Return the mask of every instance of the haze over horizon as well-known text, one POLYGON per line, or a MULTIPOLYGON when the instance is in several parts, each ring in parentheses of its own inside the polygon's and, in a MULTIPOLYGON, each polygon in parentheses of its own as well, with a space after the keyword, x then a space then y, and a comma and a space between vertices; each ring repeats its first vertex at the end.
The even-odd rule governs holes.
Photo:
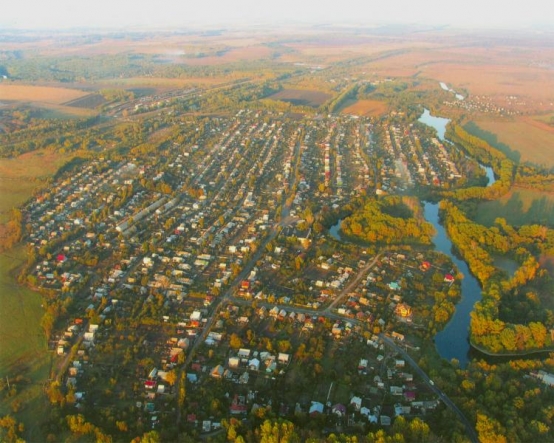
POLYGON ((93 3, 80 0, 21 0, 4 6, 0 20, 0 29, 34 29, 38 30, 84 28, 171 28, 182 26, 206 26, 303 23, 308 24, 332 23, 337 24, 364 24, 369 26, 383 23, 399 24, 446 25, 455 27, 506 28, 554 27, 554 3, 541 0, 530 0, 526 2, 508 2, 500 0, 468 0, 464 2, 448 0, 390 0, 380 3, 357 0, 343 0, 339 2, 308 0, 304 1, 282 0, 278 2, 258 0, 237 0, 233 1, 205 0, 200 2, 168 0, 145 0, 138 2, 131 0, 98 0, 93 3))

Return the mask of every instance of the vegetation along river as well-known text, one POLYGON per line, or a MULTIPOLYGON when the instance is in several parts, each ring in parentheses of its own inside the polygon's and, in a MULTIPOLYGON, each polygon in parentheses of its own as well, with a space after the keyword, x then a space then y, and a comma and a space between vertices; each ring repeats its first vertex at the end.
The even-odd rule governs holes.
MULTIPOLYGON (((468 337, 469 333, 470 315, 475 303, 481 299, 481 288, 477 280, 470 272, 467 264, 452 253, 452 244, 439 220, 437 203, 424 202, 424 218, 435 227, 436 233, 433 239, 435 249, 449 256, 463 277, 461 284, 462 299, 456 306, 455 314, 443 330, 436 334, 435 342, 438 353, 447 360, 454 358, 458 360, 461 367, 465 367, 469 359, 468 355, 470 348, 468 337)), ((419 121, 435 128, 440 139, 444 142, 444 136, 449 119, 432 116, 426 108, 419 121)), ((493 184, 495 180, 492 168, 481 165, 486 171, 489 186, 493 184)))
MULTIPOLYGON (((461 284, 462 299, 456 306, 456 310, 452 318, 443 330, 436 334, 435 339, 436 348, 440 356, 450 361, 453 357, 458 360, 460 367, 465 367, 469 360, 470 347, 468 337, 469 333, 470 315, 475 303, 481 299, 481 288, 477 280, 470 272, 467 264, 452 253, 452 243, 448 237, 445 229, 439 222, 439 210, 438 203, 424 202, 424 216, 427 222, 433 224, 436 233, 432 240, 436 250, 448 255, 458 270, 463 276, 461 284)), ((449 119, 432 116, 426 108, 419 121, 431 126, 437 130, 438 137, 444 142, 444 135, 449 119)), ((340 235, 341 218, 329 231, 331 236, 339 241, 344 241, 340 235)), ((493 184, 495 179, 492 168, 481 165, 486 171, 489 186, 493 184)))

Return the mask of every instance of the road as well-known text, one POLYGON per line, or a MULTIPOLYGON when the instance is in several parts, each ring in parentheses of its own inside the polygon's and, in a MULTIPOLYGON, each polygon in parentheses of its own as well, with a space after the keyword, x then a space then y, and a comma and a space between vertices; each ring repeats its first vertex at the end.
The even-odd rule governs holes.
MULTIPOLYGON (((180 373, 188 367, 196 353, 197 349, 206 339, 214 322, 218 317, 219 310, 231 300, 234 293, 240 282, 246 279, 257 262, 265 251, 267 245, 278 236, 286 222, 287 218, 289 217, 291 202, 288 202, 283 205, 279 219, 280 221, 273 224, 271 228, 271 232, 261 243, 245 265, 243 269, 231 283, 226 291, 214 301, 213 309, 210 316, 204 326, 201 334, 196 339, 188 351, 187 357, 184 364, 180 370, 175 387, 175 392, 179 392, 180 373)), ((177 408, 177 427, 179 428, 181 421, 181 408, 177 408)), ((300 154, 300 142, 298 141, 295 154, 298 158, 300 154)), ((294 190, 297 186, 291 186, 294 190)), ((294 177, 298 177, 297 173, 294 177)))
POLYGON ((398 346, 396 344, 391 338, 382 333, 378 335, 382 341, 389 347, 401 355, 428 386, 443 402, 450 409, 457 415, 464 426, 465 426, 467 435, 473 443, 478 443, 479 441, 478 436, 473 426, 458 407, 451 401, 443 391, 434 384, 428 376, 419 366, 405 350, 398 346))
POLYGON ((372 261, 367 264, 362 270, 360 270, 354 280, 350 282, 328 307, 324 309, 324 312, 330 312, 346 295, 352 291, 352 290, 369 270, 369 269, 375 265, 377 261, 382 255, 386 251, 382 251, 374 257, 372 261))

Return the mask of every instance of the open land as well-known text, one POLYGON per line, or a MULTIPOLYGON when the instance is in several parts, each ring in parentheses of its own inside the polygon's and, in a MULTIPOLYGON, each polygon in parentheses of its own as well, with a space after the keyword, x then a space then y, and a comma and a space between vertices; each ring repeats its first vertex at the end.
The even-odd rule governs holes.
POLYGON ((7 213, 12 209, 20 206, 33 195, 33 191, 43 186, 43 181, 54 174, 67 160, 66 156, 42 150, 23 154, 15 158, 0 158, 0 223, 5 222, 7 213))
POLYGON ((87 95, 87 92, 67 88, 57 87, 38 86, 17 84, 3 83, 0 82, 0 100, 18 101, 27 102, 42 102, 50 104, 61 104, 87 95))
POLYGON ((325 102, 331 95, 315 90, 293 89, 285 89, 267 98, 291 103, 295 105, 299 105, 317 107, 325 102))
POLYGON ((478 126, 494 135, 497 141, 507 146, 513 151, 518 153, 522 162, 529 162, 550 168, 554 166, 554 128, 539 120, 530 116, 521 116, 510 120, 493 120, 481 119, 476 122, 478 126))
POLYGON ((342 109, 342 113, 355 115, 362 116, 379 116, 385 114, 387 111, 387 107, 386 103, 380 101, 372 100, 357 100, 356 102, 347 106, 342 109))
POLYGON ((501 217, 506 219, 510 223, 519 226, 526 224, 543 224, 551 227, 554 226, 554 194, 527 189, 514 188, 506 195, 495 201, 480 203, 476 219, 479 223, 487 226, 491 226, 496 218, 501 217))

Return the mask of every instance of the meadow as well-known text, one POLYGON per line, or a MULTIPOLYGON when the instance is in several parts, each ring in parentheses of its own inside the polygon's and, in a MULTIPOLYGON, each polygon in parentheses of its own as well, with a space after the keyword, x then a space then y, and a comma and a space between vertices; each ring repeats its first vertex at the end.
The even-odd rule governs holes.
POLYGON ((27 441, 41 441, 41 434, 36 417, 40 416, 46 400, 43 391, 44 382, 49 378, 52 357, 47 348, 47 342, 40 324, 43 313, 40 294, 18 285, 13 275, 16 269, 25 259, 25 250, 21 246, 6 253, 0 254, 0 376, 7 381, 11 381, 10 385, 14 391, 0 403, 0 416, 11 414, 21 421, 27 424, 26 435, 27 441))
MULTIPOLYGON (((50 376, 52 355, 48 352, 46 339, 40 324, 43 313, 40 294, 17 284, 16 280, 17 268, 24 263, 26 252, 23 245, 0 254, 0 377, 11 381, 10 385, 14 391, 0 403, 0 416, 15 413, 16 419, 26 424, 25 437, 28 441, 43 441, 44 437, 41 432, 38 418, 48 406, 43 390, 44 383, 50 376)), ((45 151, 36 151, 11 159, 0 159, 0 229, 10 210, 21 205, 32 196, 34 190, 43 184, 43 180, 52 175, 67 161, 67 157, 45 151)))
POLYGON ((525 224, 543 224, 554 228, 554 195, 538 191, 527 189, 515 188, 499 200, 480 203, 477 212, 476 221, 481 224, 488 226, 492 225, 497 217, 505 218, 509 223, 518 226, 525 224))
POLYGON ((512 120, 502 120, 480 119, 475 122, 478 129, 467 128, 471 133, 484 139, 492 145, 497 147, 511 158, 515 160, 507 151, 516 152, 520 162, 528 162, 549 167, 554 167, 554 128, 543 122, 535 118, 526 116, 520 116, 512 120))
POLYGON ((42 181, 56 172, 69 158, 59 154, 42 150, 23 154, 15 158, 0 158, 0 224, 6 222, 10 210, 23 204, 28 198, 32 196, 34 190, 41 185, 42 181))

